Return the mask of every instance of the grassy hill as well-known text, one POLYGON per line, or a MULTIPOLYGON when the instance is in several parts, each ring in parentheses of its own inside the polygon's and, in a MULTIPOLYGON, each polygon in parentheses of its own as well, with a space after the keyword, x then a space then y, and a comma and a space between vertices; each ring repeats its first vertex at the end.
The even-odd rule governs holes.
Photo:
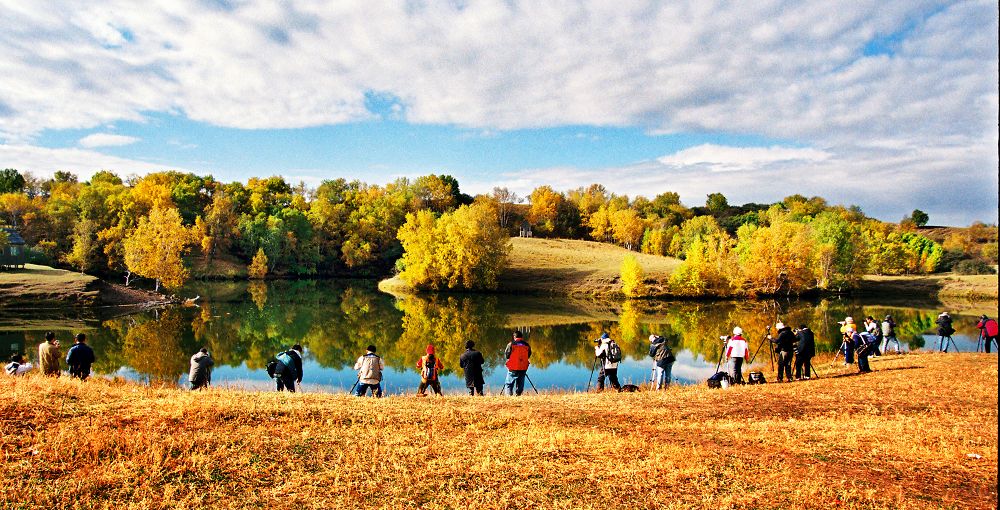
POLYGON ((163 295, 130 287, 109 283, 91 275, 28 263, 23 269, 0 271, 0 308, 37 309, 98 306, 122 306, 163 303, 169 301, 163 295))
POLYGON ((1 508, 834 508, 995 508, 997 504, 997 355, 961 353, 887 356, 873 360, 874 374, 858 375, 844 368, 810 381, 713 390, 700 386, 630 394, 553 394, 537 396, 356 399, 345 395, 256 393, 219 389, 195 393, 97 379, 83 383, 66 379, 0 377, 1 508))
MULTIPOLYGON (((637 253, 614 245, 582 240, 527 238, 512 237, 511 265, 500 277, 498 292, 502 293, 523 294, 553 294, 575 296, 605 296, 619 294, 621 287, 619 277, 623 258, 629 254, 636 256, 644 271, 646 282, 652 295, 667 295, 666 284, 672 271, 681 264, 679 259, 637 253)), ((406 292, 406 284, 396 277, 380 283, 379 288, 392 293, 406 292)))

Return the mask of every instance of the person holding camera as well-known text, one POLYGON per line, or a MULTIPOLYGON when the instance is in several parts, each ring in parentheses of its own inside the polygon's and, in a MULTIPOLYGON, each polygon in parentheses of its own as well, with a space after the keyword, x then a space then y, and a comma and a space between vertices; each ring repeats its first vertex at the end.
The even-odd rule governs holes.
POLYGON ((949 345, 946 339, 950 340, 952 335, 955 331, 953 327, 953 321, 949 314, 949 312, 945 311, 938 316, 935 322, 937 325, 937 333, 939 336, 939 351, 947 352, 949 345))
POLYGON ((59 347, 59 342, 55 338, 54 333, 50 331, 45 334, 45 341, 39 345, 39 363, 42 373, 47 376, 59 377, 60 373, 60 367, 61 353, 59 347))
POLYGON ((369 389, 373 395, 378 398, 382 398, 382 386, 381 384, 385 367, 384 360, 376 354, 376 345, 368 345, 365 354, 359 357, 355 363, 354 368, 357 372, 358 376, 358 380, 356 384, 355 395, 359 397, 365 396, 369 389))
POLYGON ((900 344, 896 336, 895 328, 896 324, 893 319, 892 316, 887 314, 881 324, 882 334, 885 342, 883 352, 887 352, 889 347, 890 342, 895 342, 895 350, 896 354, 901 353, 900 344))
POLYGON ((464 371, 466 387, 469 391, 470 396, 478 395, 483 397, 485 384, 482 367, 485 362, 484 358, 481 352, 474 349, 476 343, 472 340, 466 341, 466 351, 460 356, 459 365, 464 371))
POLYGON ((91 371, 91 367, 95 360, 94 352, 86 343, 86 335, 83 333, 78 333, 75 338, 76 343, 70 348, 67 354, 66 360, 69 370, 70 376, 85 380, 89 377, 91 371))
POLYGON ((521 332, 518 331, 514 333, 512 342, 508 343, 505 349, 504 354, 506 359, 505 366, 509 370, 504 384, 505 392, 509 395, 522 395, 524 387, 524 383, 530 363, 531 347, 525 340, 521 332))
POLYGON ((803 323, 796 332, 797 345, 796 346, 796 364, 795 375, 796 379, 810 379, 812 368, 811 363, 811 359, 815 354, 815 341, 813 332, 803 323))
POLYGON ((778 367, 777 382, 783 382, 783 378, 790 382, 793 380, 792 375, 792 367, 793 355, 795 348, 796 338, 791 329, 779 321, 775 327, 777 334, 777 338, 773 338, 768 333, 768 338, 771 343, 775 344, 774 351, 777 355, 777 363, 778 367))
POLYGON ((743 330, 738 326, 733 329, 733 336, 728 340, 725 351, 726 358, 732 362, 733 376, 734 382, 738 384, 744 384, 742 373, 742 366, 745 359, 749 354, 749 347, 746 341, 742 336, 743 330))
POLYGON ((665 338, 655 335, 650 335, 649 339, 650 343, 649 354, 654 360, 654 382, 656 389, 665 389, 671 383, 671 378, 672 366, 676 359, 667 343, 665 338))
POLYGON ((595 356, 599 361, 601 367, 598 374, 597 385, 597 391, 603 391, 605 386, 605 377, 609 380, 611 386, 617 391, 621 391, 621 386, 617 374, 619 362, 621 361, 621 352, 620 348, 609 336, 608 332, 603 332, 600 338, 596 341, 598 344, 595 348, 595 356))
POLYGON ((209 386, 211 382, 211 372, 214 365, 214 361, 207 348, 203 347, 190 358, 189 381, 192 391, 205 388, 209 386))
POLYGON ((998 325, 997 321, 988 317, 987 315, 983 314, 980 318, 976 325, 977 329, 980 329, 980 337, 984 343, 985 353, 991 353, 991 344, 998 341, 998 325))

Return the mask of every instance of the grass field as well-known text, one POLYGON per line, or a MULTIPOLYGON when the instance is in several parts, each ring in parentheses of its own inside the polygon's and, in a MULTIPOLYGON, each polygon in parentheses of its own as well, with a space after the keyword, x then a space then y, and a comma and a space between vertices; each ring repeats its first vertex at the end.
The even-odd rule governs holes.
POLYGON ((96 284, 99 280, 95 277, 81 273, 52 268, 47 266, 27 264, 24 269, 8 271, 0 271, 0 307, 13 304, 25 306, 52 304, 69 304, 88 305, 97 303, 99 293, 96 284))
POLYGON ((541 395, 518 398, 471 397, 362 399, 330 394, 282 394, 213 390, 199 393, 145 387, 123 382, 0 378, 0 423, 3 457, 0 473, 1 508, 839 508, 995 508, 997 504, 997 356, 976 354, 915 354, 874 360, 875 374, 860 375, 821 363, 822 379, 711 391, 704 387, 673 387, 664 392, 541 395))
MULTIPOLYGON (((954 303, 960 307, 963 302, 990 301, 996 302, 998 298, 998 275, 962 275, 947 273, 945 274, 901 276, 866 276, 862 282, 861 292, 867 295, 880 296, 892 295, 914 297, 936 297, 944 303, 954 303)), ((988 312, 991 316, 995 314, 997 308, 993 306, 993 313, 988 312)))

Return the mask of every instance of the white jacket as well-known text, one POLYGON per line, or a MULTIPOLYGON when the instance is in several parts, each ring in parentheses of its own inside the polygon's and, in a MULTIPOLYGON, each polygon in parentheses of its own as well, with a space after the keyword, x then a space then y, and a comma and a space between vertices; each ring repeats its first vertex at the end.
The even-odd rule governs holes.
POLYGON ((747 358, 749 354, 749 347, 746 341, 741 337, 737 336, 730 339, 727 345, 726 352, 727 357, 734 358, 747 358))
POLYGON ((619 363, 617 362, 611 363, 613 362, 608 361, 607 352, 611 341, 610 337, 605 339, 602 339, 601 344, 595 347, 595 357, 599 357, 604 353, 604 369, 614 369, 618 368, 619 363))

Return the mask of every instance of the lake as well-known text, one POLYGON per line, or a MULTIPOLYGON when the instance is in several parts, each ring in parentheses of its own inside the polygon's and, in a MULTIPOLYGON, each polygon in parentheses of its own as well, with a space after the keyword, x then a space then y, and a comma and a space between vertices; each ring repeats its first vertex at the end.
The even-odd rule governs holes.
MULTIPOLYGON (((626 357, 618 371, 621 383, 647 384, 652 366, 648 351, 650 333, 666 337, 677 357, 672 373, 676 384, 701 383, 716 370, 722 347, 720 337, 739 324, 754 351, 761 343, 766 326, 779 319, 796 327, 805 323, 816 333, 818 350, 832 352, 841 343, 837 322, 850 314, 861 323, 863 317, 893 315, 903 350, 937 350, 934 320, 941 311, 930 305, 834 299, 815 301, 796 300, 697 302, 596 302, 563 298, 500 296, 469 294, 395 297, 379 292, 371 280, 319 280, 301 281, 198 283, 187 286, 179 295, 200 297, 196 306, 167 308, 111 317, 108 311, 0 311, 0 351, 5 359, 13 352, 26 352, 34 363, 45 331, 55 331, 66 353, 74 333, 85 332, 98 357, 93 372, 102 377, 120 377, 154 384, 185 385, 190 356, 203 346, 210 350, 216 362, 213 385, 261 390, 274 388, 263 367, 277 353, 297 343, 305 346, 304 391, 344 392, 357 380, 352 364, 373 343, 387 363, 385 384, 389 393, 413 393, 420 379, 415 364, 430 342, 446 366, 441 383, 446 392, 466 391, 458 361, 467 340, 474 340, 486 360, 487 391, 498 391, 506 374, 502 352, 513 331, 522 330, 533 349, 529 378, 539 390, 585 390, 593 368, 593 341, 605 330, 620 344, 626 357)), ((976 351, 978 330, 974 327, 978 316, 952 313, 957 331, 953 337, 960 352, 976 351)), ((770 363, 766 347, 761 349, 757 362, 770 363)))

